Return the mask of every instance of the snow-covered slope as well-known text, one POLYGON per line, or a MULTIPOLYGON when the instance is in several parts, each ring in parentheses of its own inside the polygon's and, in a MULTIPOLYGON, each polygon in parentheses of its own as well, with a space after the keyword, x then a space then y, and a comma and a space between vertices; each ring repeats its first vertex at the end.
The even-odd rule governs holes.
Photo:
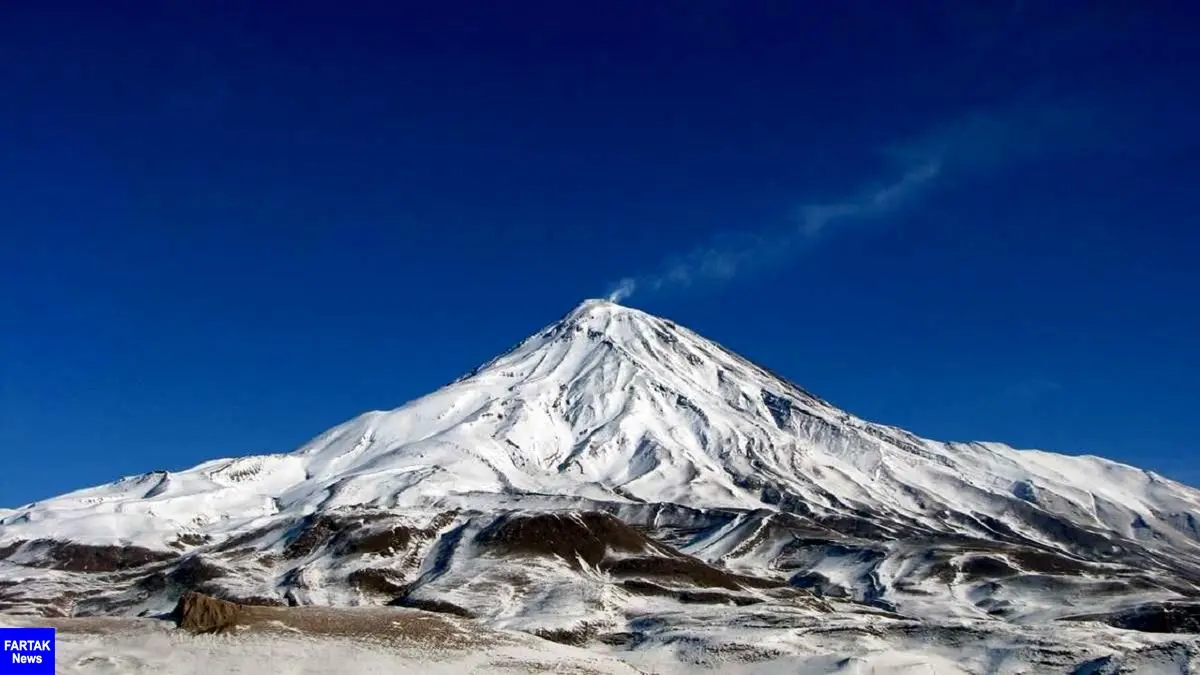
POLYGON ((1200 592, 1200 492, 1152 473, 1102 459, 1017 450, 996 443, 942 443, 855 417, 677 324, 608 302, 592 300, 456 382, 393 411, 368 413, 328 431, 293 453, 215 460, 185 471, 143 474, 12 510, 0 522, 0 577, 26 580, 8 606, 77 613, 159 611, 184 589, 198 587, 237 598, 305 604, 448 603, 500 626, 542 631, 589 625, 618 630, 636 615, 653 614, 703 588, 722 588, 734 597, 707 601, 781 604, 801 613, 838 611, 831 600, 912 616, 1030 623, 1186 599, 1200 592), (529 539, 530 533, 575 541, 564 550, 529 539), (595 539, 599 552, 578 549, 578 541, 595 539))

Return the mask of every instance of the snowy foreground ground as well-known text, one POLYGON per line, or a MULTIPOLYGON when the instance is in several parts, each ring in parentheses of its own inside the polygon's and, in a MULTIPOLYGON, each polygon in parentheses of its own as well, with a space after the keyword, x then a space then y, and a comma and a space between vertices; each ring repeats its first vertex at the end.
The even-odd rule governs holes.
MULTIPOLYGON (((637 654, 630 664, 617 658, 542 640, 474 649, 392 646, 358 642, 347 639, 278 635, 193 635, 167 627, 142 625, 115 632, 63 632, 58 637, 56 673, 156 674, 269 673, 284 675, 361 674, 416 672, 432 675, 467 673, 672 673, 697 672, 695 667, 676 662, 667 654, 637 654)), ((894 652, 873 654, 867 658, 786 658, 758 664, 724 663, 714 669, 723 673, 933 673, 950 675, 965 672, 942 658, 894 652)))
MULTIPOLYGON (((1196 652, 1164 636, 1156 651, 1153 638, 1125 631, 1105 634, 1102 642, 1078 647, 1102 656, 1079 663, 1076 655, 1064 659, 1064 668, 1050 668, 1021 643, 1038 641, 1038 635, 1026 634, 1014 643, 1014 635, 996 634, 991 639, 967 646, 957 654, 917 641, 886 641, 866 624, 855 630, 834 630, 808 643, 804 651, 747 663, 736 651, 700 666, 682 655, 678 646, 629 651, 585 649, 563 645, 522 634, 488 630, 471 621, 400 610, 386 610, 404 621, 391 621, 385 630, 356 636, 345 621, 316 636, 281 623, 243 628, 233 635, 192 635, 164 621, 144 619, 41 619, 0 616, 0 626, 52 625, 58 629, 56 673, 156 674, 277 673, 282 675, 327 674, 421 673, 427 675, 459 673, 561 673, 586 674, 651 673, 664 674, 707 672, 774 675, 808 673, 955 675, 966 673, 1023 674, 1058 672, 1080 675, 1119 673, 1171 674, 1194 672, 1196 652), (1111 660, 1102 654, 1136 645, 1143 653, 1135 661, 1111 660)), ((314 626, 318 632, 332 627, 314 626)))
MULTIPOLYGON (((431 675, 458 673, 526 673, 549 672, 590 673, 638 673, 618 660, 531 637, 488 633, 393 640, 303 634, 283 625, 225 635, 193 635, 163 621, 135 619, 51 620, 57 631, 56 673, 169 674, 267 673, 284 675, 317 674, 362 674, 416 672, 431 675)), ((46 625, 45 621, 31 620, 25 617, 0 617, 0 626, 46 625)))

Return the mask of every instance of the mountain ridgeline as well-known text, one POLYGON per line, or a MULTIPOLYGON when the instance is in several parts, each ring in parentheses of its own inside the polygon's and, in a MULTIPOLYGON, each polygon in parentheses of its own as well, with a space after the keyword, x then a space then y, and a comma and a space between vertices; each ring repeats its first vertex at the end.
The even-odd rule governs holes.
MULTIPOLYGON (((1096 655, 1051 650, 1053 639, 1086 641, 1098 631, 1133 631, 1143 636, 1191 632, 1200 624, 1200 492, 1155 474, 1095 457, 1074 457, 989 443, 944 443, 858 418, 673 322, 605 301, 592 300, 457 381, 392 411, 368 412, 325 433, 291 453, 214 460, 185 471, 137 475, 0 513, 0 611, 58 616, 167 614, 191 590, 246 605, 391 605, 470 616, 495 628, 521 630, 559 641, 632 650, 686 628, 715 645, 722 630, 781 630, 841 618, 877 622, 894 640, 920 638, 931 645, 964 641, 961 625, 994 637, 998 631, 1044 631, 1044 668, 1066 672, 1096 655)), ((1162 644, 1138 642, 1119 658, 1143 658, 1162 644)), ((1177 655, 1186 668, 1197 652, 1189 641, 1177 655)))

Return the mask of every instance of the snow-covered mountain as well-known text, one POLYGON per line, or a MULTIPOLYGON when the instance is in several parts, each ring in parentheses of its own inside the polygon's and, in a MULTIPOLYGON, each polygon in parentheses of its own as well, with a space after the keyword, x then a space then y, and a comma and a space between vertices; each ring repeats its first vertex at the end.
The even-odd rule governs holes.
MULTIPOLYGON (((1043 631, 1046 636, 1093 635, 1109 626, 1197 631, 1190 599, 1200 592, 1200 492, 1146 471, 1095 457, 1073 457, 988 443, 943 443, 851 416, 799 387, 672 322, 605 301, 591 300, 465 377, 395 410, 362 414, 290 453, 215 460, 185 471, 148 473, 0 513, 0 610, 53 614, 152 613, 168 610, 185 589, 265 604, 398 604, 468 614, 499 628, 517 628, 560 639, 638 647, 647 640, 667 640, 684 622, 693 633, 727 627, 732 616, 774 616, 784 627, 856 616, 924 628, 952 620, 996 630, 1043 631)), ((1185 643, 1184 668, 1197 652, 1191 641, 1185 643)))

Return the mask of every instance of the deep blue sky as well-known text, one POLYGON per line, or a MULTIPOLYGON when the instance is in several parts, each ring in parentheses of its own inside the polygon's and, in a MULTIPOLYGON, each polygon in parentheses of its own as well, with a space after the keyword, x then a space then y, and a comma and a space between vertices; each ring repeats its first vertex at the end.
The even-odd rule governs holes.
POLYGON ((452 379, 627 276, 639 285, 627 303, 675 319, 784 374, 854 413, 938 438, 1002 440, 1019 446, 1105 455, 1197 484, 1200 312, 1200 131, 1199 48, 1187 3, 683 1, 367 3, 48 2, 0 6, 0 504, 11 506, 141 471, 183 468, 214 457, 289 450, 330 426, 366 410, 395 407, 452 379), (807 230, 805 213, 834 214, 807 230))

